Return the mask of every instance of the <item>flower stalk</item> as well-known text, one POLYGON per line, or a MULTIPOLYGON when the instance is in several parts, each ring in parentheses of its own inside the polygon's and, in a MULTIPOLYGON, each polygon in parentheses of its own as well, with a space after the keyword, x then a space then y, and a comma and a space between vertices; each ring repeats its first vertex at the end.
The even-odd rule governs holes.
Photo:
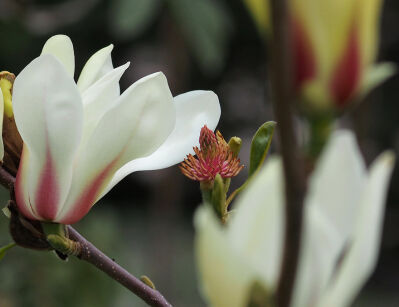
POLYGON ((279 124, 279 133, 283 163, 285 183, 285 218, 286 220, 283 256, 280 278, 277 289, 277 295, 276 299, 279 307, 286 307, 290 306, 291 299, 297 270, 301 239, 303 207, 303 202, 306 191, 306 185, 303 160, 300 154, 295 137, 292 117, 293 83, 291 69, 292 71, 292 61, 290 53, 291 48, 290 43, 290 32, 287 0, 271 0, 272 33, 271 52, 271 60, 270 64, 273 95, 273 104, 277 121, 279 124))

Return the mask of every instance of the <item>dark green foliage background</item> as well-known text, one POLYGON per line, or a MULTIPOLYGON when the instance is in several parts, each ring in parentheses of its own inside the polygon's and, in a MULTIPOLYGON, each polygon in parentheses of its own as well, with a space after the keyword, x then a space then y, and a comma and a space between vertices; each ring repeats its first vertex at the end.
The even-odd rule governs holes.
MULTIPOLYGON (((236 135, 243 139, 242 160, 248 166, 251 137, 261 124, 273 118, 266 82, 267 76, 264 46, 241 0, 0 0, 0 70, 8 70, 16 74, 40 53, 43 44, 50 35, 61 33, 69 35, 74 41, 77 73, 91 54, 110 43, 114 43, 113 59, 115 67, 131 60, 132 64, 122 79, 122 90, 144 75, 157 71, 165 72, 174 95, 194 89, 212 89, 219 95, 222 107, 222 119, 219 127, 226 138, 236 135)), ((197 289, 193 252, 193 238, 192 215, 200 200, 198 185, 184 178, 175 167, 165 170, 132 174, 111 191, 76 227, 86 237, 137 276, 148 275, 175 306, 204 306, 197 289)), ((141 302, 127 291, 90 266, 75 259, 63 263, 51 252, 40 252, 15 248, 0 262, 0 307, 143 306, 141 302)), ((399 154, 399 79, 397 75, 375 91, 358 107, 342 120, 342 125, 352 127, 358 135, 360 146, 369 164, 385 148, 392 148, 399 154)), ((357 301, 355 306, 398 306, 399 262, 399 174, 396 169, 390 191, 380 260, 375 273, 357 301)), ((382 28, 380 60, 399 62, 399 3, 394 0, 386 0, 382 28)), ((0 214, 0 246, 10 241, 7 219, 0 214)), ((249 171, 246 167, 232 184, 232 190, 243 182, 249 171)), ((2 190, 0 205, 6 205, 7 194, 2 190)), ((274 140, 271 151, 277 147, 274 140)))

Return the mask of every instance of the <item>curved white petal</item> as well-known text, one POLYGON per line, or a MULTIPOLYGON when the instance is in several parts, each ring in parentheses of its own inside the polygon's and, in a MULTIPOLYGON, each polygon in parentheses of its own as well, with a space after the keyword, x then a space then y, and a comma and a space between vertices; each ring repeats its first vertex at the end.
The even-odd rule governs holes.
POLYGON ((308 307, 317 306, 316 302, 324 291, 333 274, 335 266, 342 251, 341 239, 338 234, 336 229, 331 224, 329 220, 324 215, 317 206, 306 206, 304 213, 304 227, 297 274, 292 302, 292 307, 308 307))
POLYGON ((119 81, 125 70, 129 67, 130 63, 128 63, 111 71, 95 83, 85 91, 83 92, 82 96, 84 107, 84 126, 83 139, 82 143, 84 144, 87 139, 91 134, 106 111, 113 107, 120 94, 119 81))
POLYGON ((22 165, 30 166, 28 170, 20 170, 27 175, 26 182, 23 186, 36 213, 42 219, 52 219, 63 202, 69 189, 72 173, 73 162, 81 137, 83 118, 83 108, 79 92, 73 79, 65 70, 62 64, 52 55, 42 55, 31 62, 16 78, 13 89, 13 108, 17 127, 26 147, 29 151, 29 155, 23 156, 30 161, 22 165))
POLYGON ((74 52, 73 45, 71 40, 68 36, 64 35, 55 35, 48 39, 43 47, 41 54, 50 54, 56 57, 64 66, 66 70, 72 77, 74 76, 75 64, 74 52))
MULTIPOLYGON (((1 89, 0 90, 0 136, 2 135, 4 110, 4 100, 3 95, 1 89)), ((3 139, 1 136, 0 141, 0 161, 2 161, 4 157, 4 148, 3 139)))
POLYGON ((394 164, 394 154, 391 152, 385 152, 378 157, 371 167, 369 176, 362 198, 361 206, 358 208, 356 218, 352 221, 355 225, 355 231, 347 253, 331 286, 323 299, 318 306, 322 307, 325 306, 344 307, 349 306, 374 269, 376 263, 379 250, 382 227, 385 205, 385 201, 389 180, 394 164))
POLYGON ((255 273, 251 269, 235 252, 232 248, 224 230, 219 224, 212 209, 203 204, 197 211, 195 215, 195 225, 196 231, 195 242, 197 267, 203 296, 208 300, 209 306, 218 307, 242 307, 246 306, 249 294, 251 284, 256 278, 255 273))
POLYGON ((363 159, 359 151, 354 134, 347 130, 337 130, 331 137, 310 179, 309 190, 305 201, 308 205, 318 207, 320 210, 337 230, 341 238, 343 244, 345 244, 348 237, 353 231, 353 220, 355 219, 360 202, 360 196, 364 187, 366 176, 366 171, 363 159))
POLYGON ((201 128, 205 125, 210 129, 214 130, 219 120, 221 112, 218 98, 216 94, 210 91, 192 91, 175 97, 174 102, 176 109, 176 124, 173 131, 162 145, 152 154, 146 157, 131 161, 118 170, 110 183, 104 191, 103 196, 114 186, 125 177, 131 173, 137 171, 162 169, 180 163, 184 159, 186 155, 193 152, 193 146, 199 146, 199 136, 201 128))
POLYGON ((259 275, 259 277, 265 284, 270 291, 274 291, 279 274, 282 255, 282 244, 284 237, 284 223, 283 179, 281 158, 276 157, 269 157, 265 166, 249 185, 245 191, 237 201, 237 209, 228 226, 228 234, 234 248, 245 260, 259 275))
POLYGON ((79 160, 76 164, 72 189, 64 209, 57 218, 70 223, 76 221, 77 217, 87 212, 111 179, 117 169, 128 161, 148 155, 157 149, 165 140, 171 132, 175 123, 175 109, 173 103, 173 98, 169 89, 166 78, 162 73, 155 73, 139 80, 126 90, 101 119, 87 142, 81 149, 79 160), (90 198, 86 195, 90 191, 90 198))
POLYGON ((81 92, 85 91, 88 88, 95 82, 112 70, 113 68, 111 53, 113 49, 113 45, 112 44, 108 46, 101 49, 91 56, 83 68, 78 80, 77 85, 81 92))

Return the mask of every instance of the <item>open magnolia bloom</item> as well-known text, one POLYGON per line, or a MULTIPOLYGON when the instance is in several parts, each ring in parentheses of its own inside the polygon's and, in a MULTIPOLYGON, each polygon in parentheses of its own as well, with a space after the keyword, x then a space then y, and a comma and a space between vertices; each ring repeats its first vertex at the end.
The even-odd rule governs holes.
MULTIPOLYGON (((374 269, 379 249, 386 191, 394 162, 393 154, 389 152, 382 153, 367 171, 357 146, 354 135, 348 131, 343 130, 335 133, 331 138, 310 178, 309 189, 305 200, 304 227, 298 269, 291 306, 296 307, 340 307, 349 306, 374 269)), ((264 295, 271 297, 275 293, 280 271, 285 226, 284 217, 283 175, 281 158, 271 156, 265 166, 237 201, 236 211, 227 225, 223 227, 214 215, 212 209, 205 205, 198 209, 195 217, 197 262, 203 293, 212 307, 247 307, 253 292, 262 289, 264 295)))
MULTIPOLYGON (((322 112, 334 110, 341 110, 379 84, 394 72, 394 65, 387 63, 374 65, 377 56, 379 23, 381 15, 382 0, 289 0, 289 16, 291 24, 292 39, 291 43, 294 75, 293 79, 296 90, 301 99, 303 108, 309 112, 322 112)), ((269 0, 244 0, 247 4, 262 33, 266 34, 270 27, 269 0)))
POLYGON ((79 221, 102 196, 127 175, 135 171, 165 168, 182 161, 187 153, 192 151, 192 147, 197 145, 201 127, 205 124, 212 129, 216 128, 220 115, 220 108, 217 96, 213 92, 201 91, 188 92, 173 98, 164 75, 160 72, 149 75, 132 84, 126 91, 120 94, 119 81, 129 63, 114 69, 111 60, 112 45, 101 49, 90 58, 84 67, 77 82, 73 80, 74 70, 74 54, 72 42, 67 36, 57 35, 47 41, 40 56, 32 61, 16 78, 13 90, 13 109, 16 123, 24 144, 22 155, 15 186, 17 204, 21 212, 30 219, 70 224, 79 221))

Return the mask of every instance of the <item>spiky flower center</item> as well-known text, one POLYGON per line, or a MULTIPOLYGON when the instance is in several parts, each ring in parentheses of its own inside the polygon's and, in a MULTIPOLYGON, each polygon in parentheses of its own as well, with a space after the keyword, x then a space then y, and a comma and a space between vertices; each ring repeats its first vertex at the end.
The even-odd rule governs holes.
POLYGON ((193 180, 200 181, 213 181, 216 175, 220 174, 222 178, 230 178, 236 176, 244 166, 240 164, 240 160, 235 156, 219 131, 216 132, 216 134, 205 125, 201 130, 199 141, 200 145, 200 148, 194 146, 195 157, 190 154, 187 157, 179 166, 184 175, 193 180))

